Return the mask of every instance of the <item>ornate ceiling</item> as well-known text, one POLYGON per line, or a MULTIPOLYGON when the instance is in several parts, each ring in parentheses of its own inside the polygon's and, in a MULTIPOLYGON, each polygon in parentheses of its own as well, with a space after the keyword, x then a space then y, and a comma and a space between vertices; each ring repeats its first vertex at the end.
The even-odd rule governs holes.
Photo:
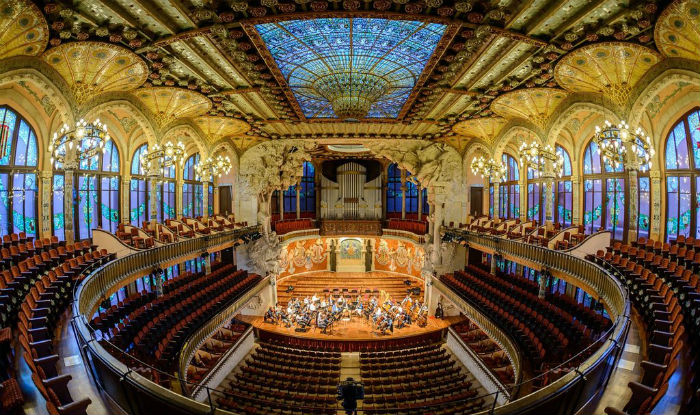
POLYGON ((96 0, 83 2, 0 0, 0 59, 36 55, 65 79, 79 104, 106 92, 129 91, 151 114, 162 129, 183 118, 197 126, 210 141, 228 140, 241 151, 263 140, 279 138, 318 138, 332 140, 385 137, 441 140, 462 151, 473 138, 490 142, 509 121, 530 122, 543 129, 559 104, 575 93, 605 94, 620 106, 648 69, 668 57, 700 61, 699 0, 656 1, 580 0, 371 0, 96 0))

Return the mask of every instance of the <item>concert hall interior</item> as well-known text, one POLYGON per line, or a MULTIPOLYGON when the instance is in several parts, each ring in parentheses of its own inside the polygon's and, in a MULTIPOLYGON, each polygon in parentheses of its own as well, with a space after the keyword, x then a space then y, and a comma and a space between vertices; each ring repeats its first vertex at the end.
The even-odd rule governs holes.
POLYGON ((0 415, 212 415, 520 415, 700 414, 700 0, 0 0, 0 415))

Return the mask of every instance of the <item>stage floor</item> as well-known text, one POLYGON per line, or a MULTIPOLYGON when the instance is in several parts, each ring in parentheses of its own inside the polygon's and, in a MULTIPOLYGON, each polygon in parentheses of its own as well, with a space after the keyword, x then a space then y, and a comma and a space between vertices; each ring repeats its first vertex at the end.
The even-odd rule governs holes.
POLYGON ((334 324, 332 332, 330 331, 326 334, 321 333, 321 330, 313 326, 307 332, 295 332, 294 327, 290 328, 264 322, 263 316, 237 315, 236 318, 252 325, 257 329, 288 336, 318 340, 358 341, 390 339, 396 339, 420 335, 442 329, 461 321, 465 318, 459 316, 447 317, 443 319, 437 319, 433 317, 429 317, 426 327, 418 327, 416 324, 400 329, 395 328, 393 333, 389 332, 384 336, 372 331, 371 324, 366 322, 365 318, 355 317, 349 321, 339 321, 334 324))

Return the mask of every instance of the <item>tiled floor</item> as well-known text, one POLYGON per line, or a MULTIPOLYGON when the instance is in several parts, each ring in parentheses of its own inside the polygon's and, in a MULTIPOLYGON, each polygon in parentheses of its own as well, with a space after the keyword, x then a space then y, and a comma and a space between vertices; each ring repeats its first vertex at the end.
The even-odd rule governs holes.
MULTIPOLYGON (((88 415, 119 415, 126 414, 105 395, 100 392, 90 376, 79 352, 70 321, 70 315, 68 311, 63 317, 58 330, 59 341, 57 345, 56 353, 63 358, 59 360, 57 369, 59 374, 69 374, 72 378, 68 385, 72 397, 76 400, 88 397, 92 402, 87 410, 88 415)), ((24 413, 28 415, 47 415, 46 402, 36 388, 31 378, 32 374, 22 355, 21 347, 15 349, 17 354, 16 366, 18 370, 20 386, 25 397, 24 413)))

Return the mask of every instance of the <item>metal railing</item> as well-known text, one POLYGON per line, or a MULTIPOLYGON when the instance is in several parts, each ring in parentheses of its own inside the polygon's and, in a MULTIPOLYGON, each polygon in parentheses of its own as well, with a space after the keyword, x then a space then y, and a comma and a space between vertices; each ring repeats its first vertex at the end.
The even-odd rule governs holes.
MULTIPOLYGON (((187 382, 180 374, 165 373, 95 337, 88 321, 97 304, 115 287, 132 277, 156 266, 207 250, 231 245, 234 240, 257 231, 257 227, 220 234, 211 235, 134 254, 112 262, 90 274, 76 289, 73 322, 78 342, 85 361, 98 386, 106 391, 114 401, 134 415, 168 412, 172 414, 234 414, 218 403, 220 399, 262 407, 273 407, 279 403, 272 400, 241 396, 240 391, 209 388, 205 385, 187 382), (204 404, 160 385, 141 375, 145 371, 161 384, 180 385, 178 389, 207 391, 204 404)), ((584 350, 547 372, 514 385, 510 391, 515 391, 546 376, 559 373, 564 375, 535 392, 496 407, 500 392, 460 399, 445 403, 425 403, 424 410, 451 410, 457 405, 475 406, 473 412, 483 414, 523 414, 548 413, 573 414, 605 386, 621 352, 629 325, 629 302, 626 291, 607 271, 593 263, 567 254, 541 247, 461 230, 443 229, 446 236, 458 238, 475 247, 568 274, 570 278, 594 289, 604 300, 614 321, 612 327, 584 350), (484 407, 485 402, 489 406, 480 412, 474 412, 484 407)), ((180 357, 180 366, 208 333, 229 317, 222 315, 216 317, 190 338, 180 357)), ((434 284, 458 304, 466 307, 466 302, 454 291, 435 279, 434 284)), ((482 329, 497 337, 500 330, 486 317, 478 321, 482 329)), ((311 405, 297 405, 297 409, 326 412, 328 408, 311 405)), ((408 409, 382 407, 382 413, 398 413, 408 409)), ((512 342, 505 334, 501 339, 505 350, 512 342)), ((357 413, 364 414, 366 409, 361 405, 357 413)))

